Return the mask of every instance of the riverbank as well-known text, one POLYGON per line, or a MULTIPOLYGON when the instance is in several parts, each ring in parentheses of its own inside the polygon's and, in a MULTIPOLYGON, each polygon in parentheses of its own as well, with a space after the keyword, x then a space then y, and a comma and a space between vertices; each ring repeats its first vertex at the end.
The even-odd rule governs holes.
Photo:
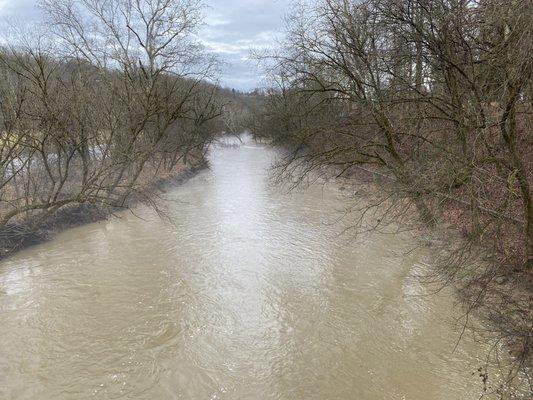
POLYGON ((25 248, 51 240, 59 233, 70 228, 107 219, 119 212, 142 202, 149 198, 148 194, 157 191, 162 191, 170 187, 181 185, 209 166, 206 160, 194 165, 179 168, 175 171, 161 175, 155 179, 146 183, 133 195, 129 197, 123 207, 115 207, 101 204, 85 203, 66 206, 60 209, 37 227, 33 227, 34 221, 26 221, 22 223, 13 223, 0 230, 0 260, 4 259, 25 248))

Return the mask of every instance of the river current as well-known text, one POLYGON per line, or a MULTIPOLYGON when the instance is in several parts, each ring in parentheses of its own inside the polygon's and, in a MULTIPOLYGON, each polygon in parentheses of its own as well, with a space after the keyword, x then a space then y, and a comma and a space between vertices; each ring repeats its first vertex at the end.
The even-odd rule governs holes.
POLYGON ((369 234, 353 242, 341 234, 346 222, 338 216, 351 202, 333 185, 316 185, 288 192, 271 183, 268 170, 276 156, 276 151, 250 141, 237 147, 215 146, 209 155, 211 168, 164 194, 164 217, 143 206, 114 218, 65 231, 49 242, 26 249, 0 263, 0 398, 21 400, 102 399, 259 399, 312 399, 401 400, 478 399, 481 388, 480 379, 472 375, 483 362, 485 351, 466 334, 455 349, 459 334, 450 322, 460 314, 448 293, 433 294, 412 275, 422 265, 423 251, 405 252, 412 244, 408 235, 369 234))

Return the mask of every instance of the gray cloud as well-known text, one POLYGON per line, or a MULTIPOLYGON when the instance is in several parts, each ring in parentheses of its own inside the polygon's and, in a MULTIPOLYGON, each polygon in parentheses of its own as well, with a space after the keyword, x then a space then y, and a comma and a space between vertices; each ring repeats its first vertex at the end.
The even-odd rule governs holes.
POLYGON ((250 49, 259 49, 272 45, 276 37, 279 36, 282 25, 282 19, 287 9, 289 0, 211 0, 206 12, 207 18, 207 25, 203 30, 201 35, 204 43, 210 50, 218 54, 225 64, 222 70, 222 75, 221 79, 223 84, 240 89, 250 89, 260 84, 260 77, 253 62, 248 60, 250 49))
POLYGON ((39 20, 40 14, 36 0, 0 0, 0 16, 6 19, 11 19, 16 18, 27 22, 39 20))
MULTIPOLYGON (((286 11, 290 0, 206 0, 207 6, 205 11, 206 19, 206 26, 201 29, 200 36, 208 51, 214 52, 223 63, 221 70, 221 83, 225 86, 243 90, 251 89, 259 85, 261 78, 253 62, 248 61, 250 48, 260 49, 269 46, 280 33, 282 25, 282 18, 286 11)), ((31 23, 39 20, 40 14, 37 5, 37 0, 0 0, 0 18, 16 21, 20 23, 31 23)))

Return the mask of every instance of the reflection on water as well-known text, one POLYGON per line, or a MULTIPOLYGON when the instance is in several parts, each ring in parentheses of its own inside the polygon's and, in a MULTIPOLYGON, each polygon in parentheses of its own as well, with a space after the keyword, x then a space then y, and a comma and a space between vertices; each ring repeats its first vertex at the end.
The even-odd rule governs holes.
POLYGON ((482 350, 467 338, 452 352, 457 336, 448 323, 454 311, 450 299, 443 296, 424 296, 424 287, 409 277, 420 255, 399 256, 408 245, 405 237, 372 235, 350 246, 336 236, 343 224, 332 224, 346 201, 334 188, 313 187, 288 194, 268 184, 267 171, 275 155, 274 151, 249 142, 239 147, 217 147, 211 152, 211 168, 167 194, 173 224, 163 221, 147 208, 136 212, 142 219, 125 212, 121 218, 69 230, 51 242, 25 250, 0 265, 0 399, 322 399, 478 399, 480 386, 470 375, 481 363, 482 350))

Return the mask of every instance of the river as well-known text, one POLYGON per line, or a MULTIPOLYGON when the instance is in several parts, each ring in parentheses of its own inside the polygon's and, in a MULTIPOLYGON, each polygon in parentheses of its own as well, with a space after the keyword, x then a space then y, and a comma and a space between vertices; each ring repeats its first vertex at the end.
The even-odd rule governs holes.
POLYGON ((459 334, 450 323, 460 313, 449 294, 428 295, 430 290, 413 277, 413 271, 421 267, 424 251, 404 252, 413 245, 407 235, 370 234, 354 242, 339 234, 346 223, 338 215, 351 201, 332 185, 315 185, 288 193, 269 182, 269 169, 276 151, 250 141, 239 147, 215 146, 210 155, 211 168, 165 194, 165 217, 161 217, 148 207, 139 207, 116 218, 64 231, 51 241, 20 252, 0 264, 0 399, 77 399, 314 399, 401 400, 478 399, 481 387, 479 378, 471 375, 483 362, 485 350, 466 335, 454 351, 459 334))

